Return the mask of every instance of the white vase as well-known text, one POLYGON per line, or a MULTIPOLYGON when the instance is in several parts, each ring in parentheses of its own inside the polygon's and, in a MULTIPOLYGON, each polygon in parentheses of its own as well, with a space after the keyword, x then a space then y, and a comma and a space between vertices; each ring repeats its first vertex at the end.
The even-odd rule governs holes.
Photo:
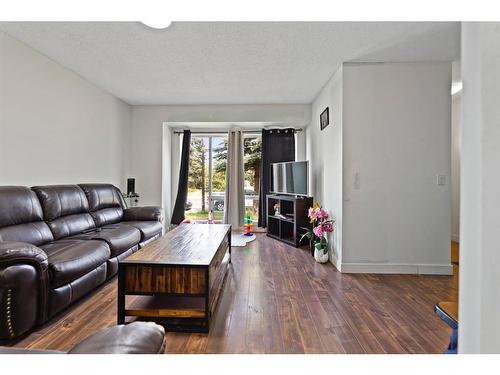
POLYGON ((325 254, 324 249, 323 249, 319 247, 319 244, 316 244, 315 247, 314 256, 315 260, 319 263, 324 263, 328 262, 329 258, 328 250, 325 254))

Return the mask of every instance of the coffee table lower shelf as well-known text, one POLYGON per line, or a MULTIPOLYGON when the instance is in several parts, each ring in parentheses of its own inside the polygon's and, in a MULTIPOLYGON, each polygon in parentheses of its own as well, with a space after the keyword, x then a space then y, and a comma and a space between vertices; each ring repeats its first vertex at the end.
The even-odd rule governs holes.
POLYGON ((168 330, 175 331, 183 331, 206 332, 208 329, 208 317, 205 308, 205 297, 157 295, 159 296, 130 296, 126 298, 132 301, 127 303, 124 311, 125 319, 128 317, 158 322, 165 326, 168 330))
POLYGON ((205 305, 205 299, 201 297, 171 296, 160 295, 158 296, 134 296, 132 301, 125 310, 125 316, 145 317, 166 318, 206 318, 205 305))

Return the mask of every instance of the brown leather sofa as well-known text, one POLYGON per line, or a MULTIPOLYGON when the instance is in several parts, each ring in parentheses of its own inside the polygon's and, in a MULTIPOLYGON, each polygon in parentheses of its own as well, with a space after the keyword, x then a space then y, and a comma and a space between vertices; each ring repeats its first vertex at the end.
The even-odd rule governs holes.
POLYGON ((118 188, 109 184, 81 184, 77 185, 58 185, 29 187, 17 186, 0 186, 0 340, 11 340, 25 333, 35 326, 43 323, 105 281, 116 274, 119 261, 162 235, 162 213, 159 207, 127 207, 118 188))
MULTIPOLYGON (((165 332, 163 327, 157 324, 150 322, 134 322, 127 325, 119 325, 106 328, 88 337, 73 347, 67 354, 160 354, 164 352, 165 348, 165 332)), ((4 347, 0 347, 0 354, 64 354, 64 352, 50 350, 4 347)))

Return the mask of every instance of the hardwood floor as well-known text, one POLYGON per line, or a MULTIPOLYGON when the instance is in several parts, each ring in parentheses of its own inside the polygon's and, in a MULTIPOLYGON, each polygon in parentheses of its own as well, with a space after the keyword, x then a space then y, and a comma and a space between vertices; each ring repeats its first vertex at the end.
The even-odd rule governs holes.
MULTIPOLYGON (((331 264, 321 265, 316 263, 307 250, 297 249, 258 234, 256 240, 243 247, 233 247, 232 263, 212 326, 209 334, 167 333, 166 353, 442 353, 447 347, 450 330, 432 311, 436 301, 457 300, 457 276, 380 275, 368 274, 340 274, 331 264)), ((67 350, 87 336, 104 327, 116 324, 116 305, 117 283, 115 278, 83 300, 16 344, 21 347, 67 350)))

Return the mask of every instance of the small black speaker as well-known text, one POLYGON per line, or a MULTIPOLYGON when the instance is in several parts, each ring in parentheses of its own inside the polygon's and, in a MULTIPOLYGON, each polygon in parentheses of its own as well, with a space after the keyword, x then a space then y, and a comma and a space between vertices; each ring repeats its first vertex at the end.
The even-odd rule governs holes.
POLYGON ((127 195, 135 194, 135 178, 128 178, 127 181, 127 195))

